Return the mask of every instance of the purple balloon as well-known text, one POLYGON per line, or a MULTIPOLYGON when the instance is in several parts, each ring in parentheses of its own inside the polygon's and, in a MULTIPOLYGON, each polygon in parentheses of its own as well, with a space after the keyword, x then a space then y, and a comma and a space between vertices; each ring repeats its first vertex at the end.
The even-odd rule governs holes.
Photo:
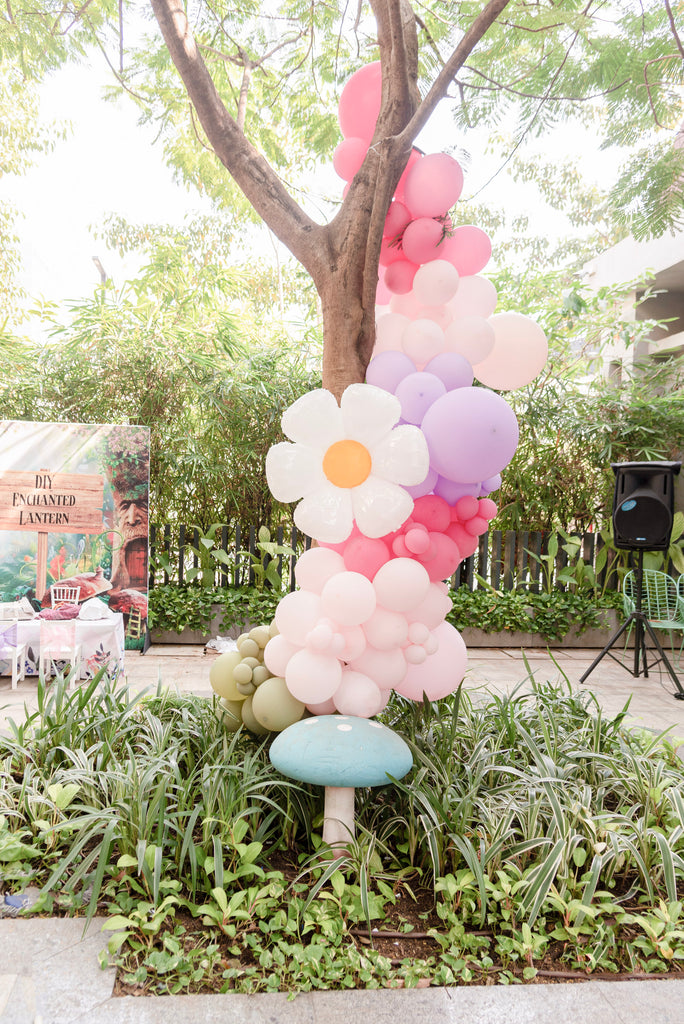
POLYGON ((478 483, 500 472, 512 458, 518 443, 518 425, 514 412, 505 400, 493 391, 482 387, 470 387, 448 392, 431 405, 420 424, 429 447, 431 465, 442 477, 461 483, 478 483))
POLYGON ((416 372, 416 367, 412 359, 404 353, 392 350, 381 352, 373 358, 367 368, 366 377, 366 382, 381 388, 393 394, 401 381, 407 376, 416 372))
POLYGON ((459 388, 472 386, 474 377, 472 366, 464 356, 454 352, 443 352, 434 357, 424 366, 424 372, 435 374, 443 383, 448 392, 459 388))
POLYGON ((434 493, 440 497, 450 505, 453 506, 463 497, 468 496, 478 497, 480 493, 480 484, 474 484, 458 483, 438 475, 434 488, 434 493))
POLYGON ((413 486, 405 486, 404 488, 414 500, 425 495, 432 493, 438 480, 438 475, 435 470, 429 469, 428 473, 425 479, 421 484, 413 486))
POLYGON ((480 492, 480 496, 485 496, 499 489, 501 485, 501 477, 499 473, 482 482, 480 492))
POLYGON ((432 373, 422 372, 414 372, 400 381, 394 393, 401 403, 401 415, 404 420, 415 425, 419 425, 427 411, 436 400, 446 394, 446 388, 442 381, 432 373))

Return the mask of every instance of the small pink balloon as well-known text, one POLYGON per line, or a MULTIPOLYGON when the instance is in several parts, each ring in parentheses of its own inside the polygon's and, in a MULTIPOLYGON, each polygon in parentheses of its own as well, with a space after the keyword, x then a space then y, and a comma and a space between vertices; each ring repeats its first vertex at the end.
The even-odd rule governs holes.
POLYGON ((431 320, 418 319, 411 321, 403 330, 401 340, 401 345, 405 354, 417 364, 424 364, 428 362, 445 349, 444 333, 438 325, 431 320))
POLYGON ((443 258, 449 260, 461 276, 469 276, 478 274, 487 264, 491 256, 492 249, 490 237, 481 229, 472 225, 463 225, 454 229, 450 237, 446 240, 443 258))
POLYGON ((434 635, 438 643, 436 652, 428 656, 421 665, 409 665, 405 677, 395 688, 398 693, 407 698, 416 701, 422 701, 424 693, 430 701, 441 699, 457 689, 464 677, 467 667, 467 651, 461 635, 451 624, 444 622, 434 629, 434 635))
POLYGON ((479 504, 478 499, 473 496, 467 496, 462 498, 455 504, 454 508, 455 518, 465 521, 470 519, 478 514, 479 504))
POLYGON ((320 602, 322 613, 341 625, 348 626, 359 625, 374 612, 376 604, 376 595, 373 585, 363 574, 345 571, 335 575, 326 582, 321 593, 320 602))
POLYGON ((407 176, 404 188, 404 200, 414 217, 436 217, 445 215, 458 199, 463 188, 463 172, 457 161, 446 153, 428 154, 412 168, 407 176))
POLYGON ((428 305, 443 305, 453 298, 457 291, 459 283, 459 274, 452 265, 439 257, 419 268, 414 278, 413 289, 418 299, 428 305))
POLYGON ((383 239, 380 250, 379 261, 380 266, 386 268, 393 263, 406 258, 402 246, 393 239, 383 239))
POLYGON ((373 582, 379 605, 392 611, 407 612, 422 601, 428 592, 430 584, 430 579, 424 567, 412 559, 396 558, 388 562, 378 570, 373 582))
POLYGON ((480 498, 478 505, 478 514, 484 517, 487 521, 491 521, 496 515, 498 510, 495 502, 488 498, 480 498))
POLYGON ((495 333, 491 321, 479 316, 467 316, 453 319, 445 331, 445 344, 447 351, 463 356, 472 366, 484 360, 492 352, 495 342, 495 333))
POLYGON ((448 527, 451 521, 451 511, 446 501, 433 494, 422 497, 414 502, 414 509, 411 517, 414 521, 423 525, 427 530, 442 532, 448 527))
POLYGON ((295 698, 305 704, 325 701, 332 697, 341 682, 342 668, 339 660, 331 655, 304 649, 299 651, 289 660, 285 674, 286 685, 295 698))
POLYGON ((423 526, 417 525, 407 531, 405 538, 406 548, 413 554, 421 555, 426 553, 430 547, 430 538, 427 529, 423 526))
POLYGON ((337 637, 342 641, 336 655, 344 662, 350 662, 361 656, 367 647, 366 637, 363 629, 359 626, 351 626, 347 627, 338 627, 337 637))
POLYGON ((345 570, 344 560, 340 554, 332 550, 320 546, 313 547, 299 556, 295 566, 295 578, 301 588, 319 595, 328 579, 334 575, 345 570))
POLYGON ((275 676, 284 677, 287 666, 289 661, 294 654, 298 652, 301 648, 289 642, 281 635, 277 635, 269 640, 264 651, 264 663, 271 673, 275 676))
POLYGON ((415 366, 412 360, 404 353, 400 351, 384 351, 375 356, 368 365, 366 376, 366 382, 394 394, 402 381, 410 375, 415 374, 415 366))
POLYGON ((404 651, 404 656, 408 665, 421 665, 427 658, 427 652, 421 645, 409 645, 404 651))
POLYGON ((483 517, 475 516, 464 523, 464 528, 468 534, 474 537, 477 537, 486 532, 488 528, 488 521, 483 517))
POLYGON ((291 643, 301 647, 305 645, 307 636, 317 623, 322 614, 321 600, 317 594, 304 590, 300 590, 288 594, 280 600, 275 612, 275 622, 280 634, 291 643))
POLYGON ((541 371, 546 363, 548 355, 548 345, 545 333, 535 321, 521 314, 512 311, 491 316, 490 323, 494 329, 495 339, 494 345, 488 355, 474 366, 477 379, 487 387, 505 391, 512 390, 530 383, 541 371))
POLYGON ((306 704, 307 710, 314 716, 328 715, 335 714, 336 708, 332 698, 327 700, 319 703, 310 703, 306 704))
POLYGON ((369 142, 373 134, 380 109, 382 86, 380 61, 364 65, 348 79, 341 93, 338 108, 338 117, 342 133, 347 138, 360 138, 369 142))
POLYGON ((407 613, 407 619, 411 622, 420 622, 425 624, 429 630, 434 631, 439 624, 443 622, 452 607, 452 603, 444 584, 434 580, 422 601, 407 613))
POLYGON ((376 649, 384 651, 399 648, 406 641, 408 632, 408 625, 405 615, 378 606, 371 617, 364 623, 363 629, 369 644, 376 649))
POLYGON ((372 679, 380 689, 387 689, 395 686, 402 680, 406 673, 406 661, 401 649, 397 648, 390 650, 378 650, 369 645, 360 658, 356 659, 350 664, 350 668, 366 675, 372 679))
POLYGON ((418 265, 403 258, 391 263, 387 268, 385 275, 385 283, 390 292, 397 294, 405 294, 411 291, 414 277, 418 269, 418 265))
POLYGON ((459 317, 476 316, 487 318, 493 313, 497 303, 497 292, 495 287, 488 279, 478 276, 460 276, 458 289, 454 298, 450 300, 449 307, 455 319, 459 317))
POLYGON ((411 219, 410 213, 404 204, 397 200, 393 200, 390 205, 385 221, 383 236, 389 239, 395 239, 400 237, 411 219))
POLYGON ((393 294, 386 287, 384 280, 384 269, 380 268, 379 272, 378 283, 376 289, 376 306, 387 307, 393 294))
POLYGON ((422 644, 426 642, 430 634, 430 631, 424 623, 414 622, 409 628, 408 637, 411 643, 416 644, 422 644))
POLYGON ((333 168, 340 178, 348 182, 353 178, 360 168, 368 150, 368 141, 354 137, 344 139, 335 149, 333 155, 333 168))
POLYGON ((376 323, 376 350, 381 351, 401 351, 401 337, 406 326, 411 322, 409 318, 397 312, 388 312, 379 317, 376 323))
POLYGON ((444 330, 453 320, 453 316, 447 305, 428 305, 422 306, 417 310, 416 315, 411 317, 411 319, 428 319, 433 321, 444 330))
POLYGON ((415 165, 423 159, 423 153, 419 150, 413 147, 406 166, 399 180, 395 193, 395 199, 401 202, 405 205, 405 186, 408 176, 415 165))
POLYGON ((350 715, 362 718, 369 718, 378 713, 383 703, 383 698, 380 689, 372 679, 363 673, 348 669, 342 671, 342 680, 333 697, 333 701, 337 710, 344 715, 350 715))
POLYGON ((412 291, 401 295, 397 294, 393 295, 390 301, 390 309, 392 313, 400 315, 410 320, 418 318, 423 307, 412 291))
POLYGON ((439 258, 439 248, 443 238, 443 225, 435 219, 422 217, 411 221, 404 230, 402 240, 402 247, 406 258, 417 264, 423 264, 439 258))

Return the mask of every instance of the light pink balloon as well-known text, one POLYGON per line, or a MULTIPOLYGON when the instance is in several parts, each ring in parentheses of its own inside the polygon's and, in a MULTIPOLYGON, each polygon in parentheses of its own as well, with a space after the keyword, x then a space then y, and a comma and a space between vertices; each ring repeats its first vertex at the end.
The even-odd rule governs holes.
POLYGON ((414 277, 418 269, 418 265, 403 258, 392 263, 387 267, 385 275, 385 285, 393 294, 406 294, 411 290, 414 277))
POLYGON ((397 243, 395 239, 383 239, 381 245, 379 259, 380 266, 386 268, 393 263, 406 258, 401 245, 397 243))
POLYGON ((384 280, 384 269, 380 267, 379 272, 378 283, 376 289, 376 306, 387 307, 393 294, 386 287, 384 280))
POLYGON ((453 320, 445 330, 445 343, 447 351, 458 353, 468 360, 471 365, 483 361, 493 349, 495 341, 495 334, 494 329, 490 321, 480 316, 465 316, 453 320))
POLYGON ((417 364, 423 365, 445 350, 444 333, 437 323, 431 320, 425 319, 417 319, 412 321, 405 327, 401 337, 401 346, 404 353, 417 364))
POLYGON ((348 669, 342 671, 342 680, 333 697, 333 701, 337 710, 344 715, 350 715, 363 718, 370 718, 381 710, 383 702, 383 697, 379 687, 371 678, 362 673, 348 669))
POLYGON ((397 312, 389 312, 379 317, 376 323, 376 350, 381 351, 395 351, 401 349, 401 337, 405 328, 410 322, 409 318, 397 312))
POLYGON ((415 165, 423 159, 423 153, 414 147, 411 152, 406 166, 400 178, 396 189, 394 198, 405 205, 405 186, 408 176, 415 165))
POLYGON ((393 200, 390 205, 385 221, 383 236, 389 239, 394 239, 400 237, 411 219, 410 213, 405 205, 397 200, 393 200))
POLYGON ((479 381, 487 387, 506 391, 515 389, 531 382, 541 372, 548 358, 548 343, 543 330, 536 322, 521 314, 512 311, 495 315, 489 319, 495 334, 495 343, 489 354, 474 366, 475 375, 479 381))
POLYGON ((436 220, 425 216, 411 221, 404 230, 402 240, 402 246, 405 258, 419 265, 438 258, 440 244, 443 238, 443 226, 436 220))
POLYGON ((400 647, 406 641, 409 627, 405 615, 390 611, 386 608, 378 607, 373 614, 363 625, 363 629, 368 642, 375 648, 379 650, 389 650, 400 647))
POLYGON ((301 647, 305 646, 307 634, 312 630, 323 613, 321 609, 321 601, 317 594, 304 590, 300 590, 286 595, 279 603, 276 609, 275 618, 276 625, 281 635, 290 642, 301 647))
POLYGON ((368 150, 368 141, 354 137, 344 139, 335 149, 333 155, 333 168, 340 178, 348 182, 353 178, 361 166, 368 150))
POLYGON ((407 320, 419 317, 422 305, 412 291, 401 295, 397 294, 393 295, 390 301, 390 308, 391 312, 404 316, 407 320))
POLYGON ((404 200, 414 217, 436 217, 445 215, 458 199, 463 188, 463 172, 457 161, 446 153, 428 154, 412 168, 407 176, 404 188, 404 200))
POLYGON ((430 701, 441 699, 458 688, 465 674, 467 667, 467 651, 461 635, 451 624, 444 622, 434 630, 434 635, 438 642, 438 648, 436 652, 428 656, 421 665, 409 664, 403 681, 395 685, 396 691, 403 696, 414 701, 422 701, 424 693, 430 701))
POLYGON ((421 306, 418 310, 416 315, 410 319, 428 319, 433 321, 444 330, 453 320, 453 316, 447 305, 429 305, 427 306, 421 306))
POLYGON ((310 703, 306 704, 307 710, 315 716, 324 715, 330 715, 335 713, 336 707, 331 697, 327 700, 319 703, 310 703))
POLYGON ((390 561, 378 570, 373 582, 379 605, 391 611, 407 612, 423 601, 430 588, 430 578, 425 568, 416 561, 409 558, 398 558, 390 561))
POLYGON ((452 235, 445 241, 445 250, 442 258, 450 261, 461 276, 469 276, 478 274, 487 264, 491 256, 492 249, 490 237, 481 229, 472 225, 463 225, 454 229, 452 235))
POLYGON ((427 305, 439 306, 444 304, 454 297, 457 291, 459 283, 459 274, 451 264, 442 259, 436 259, 419 268, 414 278, 413 287, 414 292, 418 299, 427 305))
POLYGON ((339 659, 345 662, 350 662, 361 656, 367 647, 367 640, 363 629, 359 626, 350 626, 346 627, 338 627, 338 631, 337 636, 344 642, 337 653, 339 659))
POLYGON ((419 645, 411 645, 404 649, 404 656, 409 667, 413 665, 420 665, 427 659, 427 653, 425 648, 419 645))
POLYGON ((264 661, 266 666, 274 676, 284 677, 288 663, 294 654, 298 652, 301 648, 289 642, 281 635, 277 635, 269 640, 264 651, 264 661))
POLYGON ((495 286, 487 279, 474 274, 473 276, 461 276, 457 293, 449 303, 449 307, 455 319, 459 317, 469 316, 490 317, 497 305, 497 294, 495 286))
POLYGON ((372 615, 376 606, 376 595, 373 585, 363 574, 346 571, 337 574, 327 581, 321 593, 321 606, 323 613, 341 625, 348 626, 359 625, 372 615))
POLYGON ((322 547, 313 547, 299 556, 295 568, 295 578, 301 588, 319 595, 328 579, 340 572, 346 571, 342 555, 330 549, 322 547))
POLYGON ((452 604, 444 585, 439 583, 432 583, 422 601, 407 613, 408 622, 419 622, 424 624, 432 632, 445 618, 451 609, 452 604))
POLYGON ((413 622, 409 628, 408 637, 412 644, 424 644, 427 640, 430 634, 430 631, 424 623, 418 622, 413 622))
POLYGON ((397 648, 387 651, 381 651, 369 646, 360 658, 354 660, 349 666, 354 670, 360 672, 370 677, 380 689, 384 690, 395 686, 405 677, 407 665, 401 649, 397 648))
POLYGON ((342 133, 347 138, 357 137, 369 141, 372 137, 380 108, 382 87, 380 61, 364 65, 348 79, 341 93, 338 108, 338 117, 342 133))
POLYGON ((305 704, 325 701, 332 697, 341 682, 342 669, 340 661, 332 655, 304 649, 295 654, 289 661, 285 673, 286 684, 292 695, 305 704))

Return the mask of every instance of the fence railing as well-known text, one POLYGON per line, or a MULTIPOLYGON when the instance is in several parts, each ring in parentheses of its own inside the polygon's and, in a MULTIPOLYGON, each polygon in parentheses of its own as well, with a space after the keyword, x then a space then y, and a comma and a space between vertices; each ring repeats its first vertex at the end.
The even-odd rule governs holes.
MULTIPOLYGON (((197 528, 185 526, 150 526, 150 588, 162 583, 182 584, 199 580, 205 586, 233 588, 255 584, 270 561, 276 561, 279 576, 291 590, 295 587, 294 569, 297 557, 311 546, 311 538, 294 528, 278 527, 269 540, 280 547, 286 546, 294 552, 269 555, 259 537, 258 527, 222 526, 209 538, 197 528)), ((529 589, 534 592, 553 589, 566 590, 569 583, 562 577, 571 560, 561 543, 555 556, 549 556, 549 543, 554 534, 537 531, 506 531, 492 530, 480 537, 477 551, 461 564, 452 578, 452 586, 465 586, 472 590, 483 586, 482 580, 497 590, 529 589)), ((586 533, 572 537, 578 549, 574 562, 579 558, 595 577, 597 590, 618 590, 620 577, 617 568, 628 564, 628 554, 621 551, 617 559, 612 548, 608 558, 599 560, 600 570, 596 572, 597 558, 605 544, 600 534, 586 533)))

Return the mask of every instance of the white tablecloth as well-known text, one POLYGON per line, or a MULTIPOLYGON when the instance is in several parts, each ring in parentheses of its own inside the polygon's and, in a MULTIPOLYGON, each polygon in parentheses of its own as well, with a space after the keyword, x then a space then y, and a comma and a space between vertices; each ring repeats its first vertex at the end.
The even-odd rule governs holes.
MULTIPOLYGON (((91 678, 105 665, 109 672, 117 675, 123 669, 125 648, 124 627, 123 614, 114 612, 110 618, 97 620, 66 620, 65 625, 75 622, 76 643, 81 644, 81 678, 91 678)), ((26 644, 26 676, 38 675, 38 659, 40 647, 40 620, 36 618, 31 620, 21 620, 17 622, 17 642, 26 644)), ((9 662, 0 660, 0 671, 4 674, 10 674, 9 662)), ((5 620, 0 625, 9 627, 10 623, 5 620)))

